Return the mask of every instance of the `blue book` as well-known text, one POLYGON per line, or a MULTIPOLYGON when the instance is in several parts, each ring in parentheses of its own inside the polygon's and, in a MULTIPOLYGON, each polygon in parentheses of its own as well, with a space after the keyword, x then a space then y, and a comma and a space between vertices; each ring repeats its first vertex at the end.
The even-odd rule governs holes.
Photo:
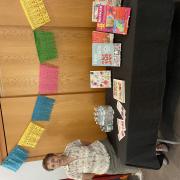
POLYGON ((49 121, 55 101, 54 99, 43 96, 38 96, 37 99, 34 109, 32 117, 33 122, 34 121, 49 121))

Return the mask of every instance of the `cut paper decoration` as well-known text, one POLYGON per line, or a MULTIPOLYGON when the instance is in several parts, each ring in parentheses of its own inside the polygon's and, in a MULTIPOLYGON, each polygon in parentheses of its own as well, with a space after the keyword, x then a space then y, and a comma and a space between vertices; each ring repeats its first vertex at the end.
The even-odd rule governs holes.
POLYGON ((114 34, 102 32, 94 31, 92 33, 92 42, 95 43, 113 43, 114 38, 114 34))
POLYGON ((9 154, 7 158, 3 161, 2 166, 11 170, 15 172, 19 169, 26 160, 28 157, 28 151, 27 151, 21 147, 20 146, 16 146, 9 154))
POLYGON ((111 88, 111 71, 91 71, 90 74, 90 87, 93 88, 111 88))
POLYGON ((37 51, 40 63, 44 63, 46 61, 54 59, 58 57, 57 52, 57 50, 55 40, 54 33, 50 32, 40 31, 34 31, 35 44, 36 44, 37 51))
POLYGON ((50 19, 48 13, 44 4, 43 0, 20 0, 21 5, 30 24, 33 30, 35 30, 35 29, 40 27, 49 22, 50 22, 50 19))
POLYGON ((28 147, 35 148, 41 136, 45 129, 31 122, 25 131, 18 144, 18 145, 28 147))
POLYGON ((39 84, 39 93, 42 94, 53 94, 57 93, 58 89, 58 75, 59 71, 58 67, 48 65, 44 64, 40 65, 40 75, 39 79, 40 77, 39 84))
POLYGON ((120 67, 121 63, 121 43, 93 43, 92 46, 92 65, 95 66, 109 66, 120 67))
POLYGON ((32 119, 34 121, 48 121, 50 118, 50 114, 51 116, 52 109, 54 105, 55 100, 44 96, 38 96, 37 99, 35 107, 33 112, 32 119))
POLYGON ((113 79, 113 98, 121 102, 121 103, 125 103, 125 81, 121 80, 113 79))

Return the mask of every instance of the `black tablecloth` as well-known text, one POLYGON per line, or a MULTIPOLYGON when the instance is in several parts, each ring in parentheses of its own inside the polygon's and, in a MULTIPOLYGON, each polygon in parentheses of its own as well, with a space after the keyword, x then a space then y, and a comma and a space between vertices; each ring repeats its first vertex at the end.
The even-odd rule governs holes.
POLYGON ((119 142, 117 136, 118 132, 117 127, 117 117, 121 117, 116 108, 116 100, 113 99, 113 92, 112 88, 107 90, 106 95, 106 103, 112 106, 115 111, 114 124, 114 130, 110 133, 108 133, 108 137, 114 148, 118 156, 120 156, 123 162, 128 165, 154 169, 159 169, 161 165, 155 153, 155 147, 157 138, 159 121, 162 119, 162 105, 164 93, 167 57, 167 53, 171 30, 171 26, 173 14, 173 2, 170 0, 125 0, 123 4, 125 6, 130 6, 132 9, 129 32, 127 36, 115 35, 115 42, 122 42, 122 64, 120 68, 112 67, 114 68, 107 68, 112 70, 112 79, 118 79, 125 80, 126 84, 126 103, 123 104, 127 112, 126 117, 126 137, 119 142))

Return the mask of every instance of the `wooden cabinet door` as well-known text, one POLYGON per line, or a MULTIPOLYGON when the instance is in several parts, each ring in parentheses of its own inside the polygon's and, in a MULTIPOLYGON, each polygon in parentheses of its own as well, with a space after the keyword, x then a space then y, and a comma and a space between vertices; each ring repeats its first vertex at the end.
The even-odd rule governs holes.
MULTIPOLYGON (((44 155, 49 152, 53 152, 55 153, 63 151, 67 143, 77 139, 80 139, 91 142, 97 139, 101 139, 105 138, 105 134, 101 132, 98 126, 93 119, 93 111, 94 105, 100 104, 104 102, 104 93, 87 93, 82 94, 75 94, 52 96, 56 101, 51 117, 51 121, 38 123, 38 124, 46 129, 41 138, 36 148, 34 149, 29 149, 30 153, 30 157, 36 157, 44 155)), ((9 153, 18 142, 25 129, 28 125, 30 123, 32 114, 36 99, 36 97, 21 97, 17 98, 3 98, 1 101, 5 132, 7 147, 9 153)))

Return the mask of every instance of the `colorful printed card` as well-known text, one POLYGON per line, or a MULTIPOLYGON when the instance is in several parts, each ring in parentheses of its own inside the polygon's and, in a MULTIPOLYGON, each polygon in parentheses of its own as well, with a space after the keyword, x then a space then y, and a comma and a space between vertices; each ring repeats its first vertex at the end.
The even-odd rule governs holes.
POLYGON ((131 8, 125 7, 117 7, 105 5, 99 5, 98 8, 97 25, 97 31, 109 32, 113 33, 126 35, 128 31, 129 21, 131 10, 131 8))
POLYGON ((121 0, 95 0, 94 2, 93 0, 92 11, 92 22, 97 22, 98 12, 98 6, 101 5, 117 6, 121 6, 121 0))
POLYGON ((31 122, 25 131, 18 144, 18 145, 28 147, 35 148, 41 136, 45 129, 31 122))
POLYGON ((114 99, 115 99, 121 102, 121 103, 125 103, 125 81, 121 80, 113 79, 113 95, 114 99))
POLYGON ((90 87, 93 88, 111 88, 111 71, 91 71, 90 74, 90 87))
POLYGON ((95 43, 113 43, 114 38, 114 34, 102 32, 94 31, 92 33, 92 42, 95 43))
POLYGON ((126 132, 126 125, 124 120, 122 119, 118 119, 117 117, 118 134, 118 138, 120 142, 126 135, 125 130, 126 132))
POLYGON ((34 31, 34 36, 37 50, 40 63, 44 63, 46 61, 54 59, 58 57, 57 52, 55 41, 55 38, 53 33, 52 32, 38 31, 34 31))
POLYGON ((40 74, 39 89, 39 93, 42 94, 53 94, 57 93, 58 89, 58 77, 59 71, 58 67, 48 65, 44 64, 41 64, 40 67, 40 74))
POLYGON ((32 119, 34 121, 48 121, 50 118, 50 114, 51 116, 52 109, 54 105, 55 100, 54 99, 43 96, 38 96, 37 99, 35 107, 33 112, 32 119))
POLYGON ((109 66, 120 67, 121 63, 121 44, 119 43, 93 43, 92 46, 92 65, 95 66, 109 66))
POLYGON ((33 30, 35 30, 35 29, 40 27, 49 22, 50 22, 50 19, 47 11, 44 4, 43 0, 20 0, 20 2, 27 18, 33 30))
POLYGON ((126 111, 122 104, 118 101, 117 102, 117 108, 123 120, 127 119, 126 118, 126 111))
POLYGON ((28 156, 28 151, 27 151, 21 147, 20 146, 16 146, 9 154, 7 158, 3 161, 2 166, 11 170, 15 172, 19 169, 26 160, 28 156))

